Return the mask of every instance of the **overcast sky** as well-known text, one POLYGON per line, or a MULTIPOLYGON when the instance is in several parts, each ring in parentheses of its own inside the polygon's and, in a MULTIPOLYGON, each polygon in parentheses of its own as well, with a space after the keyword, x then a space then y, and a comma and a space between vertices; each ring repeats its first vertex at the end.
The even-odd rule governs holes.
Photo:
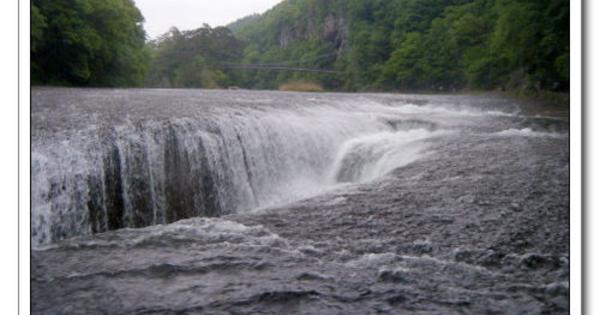
POLYGON ((223 26, 240 18, 255 13, 262 13, 281 1, 282 0, 135 0, 136 5, 141 11, 146 20, 144 27, 150 38, 154 38, 168 31, 171 26, 175 26, 181 30, 189 30, 201 27, 203 23, 207 23, 212 27, 223 26))

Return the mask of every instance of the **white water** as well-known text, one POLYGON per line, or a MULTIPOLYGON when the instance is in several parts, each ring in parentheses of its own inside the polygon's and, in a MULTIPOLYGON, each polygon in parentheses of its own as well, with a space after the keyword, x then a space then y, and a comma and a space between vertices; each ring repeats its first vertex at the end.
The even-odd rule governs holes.
POLYGON ((151 95, 146 104, 122 91, 115 91, 113 97, 95 91, 81 93, 90 99, 77 99, 70 104, 62 95, 57 109, 39 108, 38 129, 59 129, 55 132, 37 132, 32 153, 32 241, 35 246, 47 244, 60 239, 125 227, 140 227, 165 223, 196 216, 215 216, 283 204, 319 194, 341 183, 361 183, 376 180, 398 168, 413 162, 430 152, 430 138, 447 134, 437 124, 445 119, 463 120, 467 117, 496 114, 496 112, 453 110, 443 107, 398 104, 386 105, 366 99, 340 101, 336 98, 304 100, 288 93, 290 105, 277 105, 284 101, 264 97, 232 100, 222 105, 205 105, 212 101, 198 98, 183 99, 168 106, 160 103, 159 95, 151 95), (60 129, 60 124, 52 124, 52 119, 61 119, 68 128, 60 129))
POLYGON ((337 158, 334 164, 334 170, 333 174, 335 182, 364 182, 374 180, 398 168, 406 165, 417 160, 426 154, 426 150, 429 145, 423 140, 448 133, 444 131, 431 131, 424 129, 415 129, 413 130, 393 132, 389 131, 358 137, 350 140, 344 143, 338 151, 337 158))
POLYGON ((566 136, 563 134, 551 132, 535 131, 530 128, 516 129, 512 128, 510 129, 504 130, 496 133, 497 136, 514 137, 541 137, 560 138, 566 136))

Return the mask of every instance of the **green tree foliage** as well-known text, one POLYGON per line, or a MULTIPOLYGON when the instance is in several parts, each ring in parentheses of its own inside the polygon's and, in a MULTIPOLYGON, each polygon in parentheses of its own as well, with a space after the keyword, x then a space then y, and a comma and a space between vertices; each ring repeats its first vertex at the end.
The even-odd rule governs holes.
POLYGON ((231 23, 227 26, 231 31, 235 33, 243 30, 247 27, 251 25, 260 19, 261 15, 257 14, 251 14, 253 15, 246 16, 235 21, 235 22, 231 23))
POLYGON ((32 2, 31 7, 31 52, 35 52, 43 41, 44 31, 47 26, 46 19, 41 13, 37 6, 36 6, 32 2))
POLYGON ((39 84, 50 84, 92 86, 138 86, 143 84, 149 59, 149 55, 145 45, 145 32, 142 25, 144 19, 132 0, 33 0, 31 15, 31 44, 32 82, 39 84))
POLYGON ((192 31, 172 30, 158 39, 145 44, 145 34, 142 27, 143 18, 131 0, 33 0, 31 15, 32 80, 44 84, 119 86, 190 87, 212 88, 234 86, 250 88, 273 89, 291 81, 313 82, 331 90, 399 90, 452 91, 464 89, 500 89, 569 91, 569 0, 285 0, 262 15, 252 15, 234 22, 227 28, 212 28, 207 25, 192 31), (289 70, 234 70, 228 63, 245 64, 266 64, 286 66, 289 70), (335 74, 296 71, 292 68, 306 68, 336 70, 335 74))
POLYGON ((229 70, 225 67, 228 63, 238 60, 242 57, 243 47, 240 41, 235 38, 229 29, 223 27, 211 28, 208 24, 193 31, 179 31, 176 27, 156 40, 150 43, 151 50, 153 56, 149 74, 146 81, 146 86, 159 87, 191 87, 214 88, 229 86, 234 81, 238 80, 234 75, 233 71, 229 70))
POLYGON ((250 87, 273 88, 289 80, 304 79, 315 81, 328 88, 352 90, 423 90, 448 91, 464 89, 515 89, 567 91, 569 84, 569 0, 563 0, 290 0, 286 0, 261 16, 244 19, 233 26, 236 35, 246 43, 243 62, 260 63, 293 64, 305 67, 334 69, 342 72, 335 75, 316 75, 290 71, 277 73, 255 71, 240 75, 239 85, 250 87))

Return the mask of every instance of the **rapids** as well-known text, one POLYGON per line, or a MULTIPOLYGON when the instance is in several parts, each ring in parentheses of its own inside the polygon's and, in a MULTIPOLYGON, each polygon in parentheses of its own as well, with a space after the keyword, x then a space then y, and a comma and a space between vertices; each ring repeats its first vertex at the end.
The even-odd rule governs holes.
POLYGON ((32 152, 31 165, 32 309, 35 314, 277 314, 288 313, 361 314, 384 313, 438 314, 493 313, 532 314, 568 312, 568 167, 568 118, 560 108, 538 107, 499 97, 324 93, 316 94, 250 91, 148 90, 34 88, 32 94, 32 152))
MULTIPOLYGON (((426 139, 442 135, 434 121, 405 120, 423 110, 410 104, 379 104, 369 100, 345 102, 332 97, 306 98, 296 95, 287 100, 276 94, 246 93, 223 99, 218 92, 178 93, 183 98, 172 100, 168 92, 144 91, 102 91, 43 90, 34 92, 32 162, 32 241, 38 247, 65 238, 127 227, 141 227, 174 222, 181 219, 199 216, 218 216, 293 201, 318 194, 342 182, 357 182, 373 180, 394 169, 417 159, 427 148, 426 139)), ((430 108, 427 115, 436 114, 436 108, 430 108)))

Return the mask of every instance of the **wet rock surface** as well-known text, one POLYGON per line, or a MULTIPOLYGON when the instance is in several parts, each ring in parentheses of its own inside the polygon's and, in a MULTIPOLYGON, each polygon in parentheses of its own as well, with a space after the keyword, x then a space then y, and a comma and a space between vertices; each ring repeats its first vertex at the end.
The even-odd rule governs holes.
MULTIPOLYGON (((32 309, 34 314, 567 314, 569 302, 569 183, 568 119, 518 114, 519 105, 503 100, 468 97, 441 97, 412 96, 420 102, 403 115, 420 127, 424 125, 453 131, 427 139, 426 154, 373 180, 340 183, 310 198, 212 218, 194 218, 136 229, 128 228, 62 240, 32 251, 32 309), (443 111, 424 112, 428 105, 443 103, 443 111), (483 109, 494 113, 474 116, 472 111, 483 109), (508 114, 492 114, 508 108, 508 114)), ((403 102, 417 103, 408 96, 363 96, 384 103, 400 98, 403 102)))

